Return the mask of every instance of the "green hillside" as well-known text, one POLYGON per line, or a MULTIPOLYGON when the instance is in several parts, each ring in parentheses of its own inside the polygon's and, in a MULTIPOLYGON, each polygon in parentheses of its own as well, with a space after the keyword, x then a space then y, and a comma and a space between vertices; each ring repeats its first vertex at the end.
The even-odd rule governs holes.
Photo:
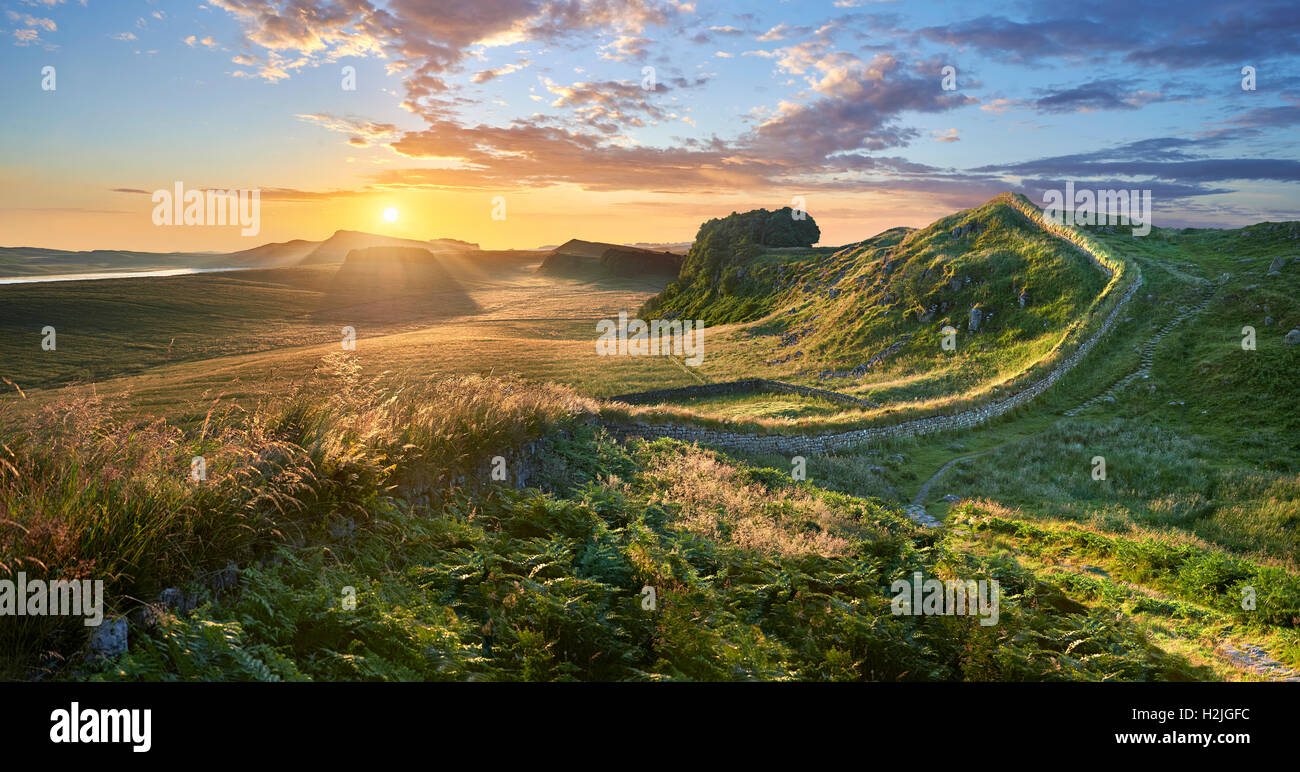
POLYGON ((726 372, 701 367, 702 376, 719 380, 761 375, 834 388, 889 405, 950 398, 1008 381, 1052 353, 1070 330, 1088 319, 1110 279, 1071 245, 1030 222, 1004 195, 979 207, 950 215, 921 230, 897 228, 840 249, 771 249, 744 241, 737 243, 705 239, 696 242, 680 279, 642 308, 642 316, 704 319, 710 325, 740 324, 742 332, 719 339, 713 364, 726 372), (957 331, 952 351, 941 347, 946 326, 957 331), (719 265, 711 274, 698 266, 719 265))

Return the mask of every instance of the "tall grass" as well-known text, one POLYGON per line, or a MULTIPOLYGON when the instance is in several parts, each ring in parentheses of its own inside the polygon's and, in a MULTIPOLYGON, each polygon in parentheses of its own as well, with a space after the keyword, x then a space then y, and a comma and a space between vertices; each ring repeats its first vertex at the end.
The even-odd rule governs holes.
MULTIPOLYGON (((417 379, 390 377, 362 378, 356 357, 343 353, 326 357, 297 391, 246 410, 214 404, 201 422, 182 427, 163 420, 122 417, 99 397, 70 397, 30 415, 0 418, 0 579, 24 572, 31 578, 102 580, 117 612, 154 597, 161 588, 254 561, 278 544, 305 545, 342 522, 364 523, 379 500, 400 486, 428 490, 449 486, 495 454, 509 451, 551 424, 594 409, 595 404, 558 386, 532 386, 513 379, 454 376, 417 379), (191 480, 191 460, 198 455, 206 460, 206 480, 191 480)), ((57 632, 76 637, 80 620, 65 625, 56 618, 26 618, 21 625, 7 618, 0 630, 0 651, 28 654, 57 632)))

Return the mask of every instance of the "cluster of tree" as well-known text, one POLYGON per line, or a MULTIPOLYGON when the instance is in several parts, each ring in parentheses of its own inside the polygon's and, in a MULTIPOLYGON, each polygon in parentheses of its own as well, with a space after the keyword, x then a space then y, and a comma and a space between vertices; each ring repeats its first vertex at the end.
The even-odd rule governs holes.
POLYGON ((709 234, 718 234, 732 241, 748 241, 756 245, 772 247, 808 247, 818 242, 820 235, 819 229, 812 217, 803 212, 797 212, 788 206, 775 211, 759 209, 740 214, 735 212, 724 218, 714 218, 703 224, 696 237, 697 242, 709 234))
POLYGON ((820 230, 811 216, 787 207, 774 211, 759 209, 709 220, 702 225, 690 250, 683 261, 677 280, 643 306, 641 314, 688 318, 706 318, 715 323, 725 319, 735 321, 735 314, 746 318, 753 310, 747 302, 727 311, 715 303, 720 296, 734 296, 740 286, 749 261, 770 247, 810 247, 820 240, 820 230))
POLYGON ((691 276, 713 276, 718 270, 751 257, 762 247, 810 247, 820 239, 820 230, 811 216, 786 207, 775 211, 759 209, 709 220, 701 226, 681 272, 682 279, 691 276))

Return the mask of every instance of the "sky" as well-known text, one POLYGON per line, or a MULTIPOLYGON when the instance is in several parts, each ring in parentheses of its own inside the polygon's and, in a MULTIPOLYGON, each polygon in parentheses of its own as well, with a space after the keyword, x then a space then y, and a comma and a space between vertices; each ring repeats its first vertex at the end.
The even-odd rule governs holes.
POLYGON ((980 2, 837 0, 269 0, 0 0, 0 246, 167 251, 231 251, 294 238, 323 239, 339 229, 477 242, 485 248, 536 247, 577 238, 624 243, 689 242, 703 220, 753 208, 802 207, 818 221, 824 246, 849 243, 898 225, 919 226, 1012 189, 1042 204, 1044 190, 1065 187, 1151 190, 1156 227, 1235 227, 1265 220, 1300 220, 1300 12, 1294 2, 1142 2, 1111 0, 980 2), (260 190, 260 229, 250 236, 234 225, 155 225, 153 191, 183 189, 260 190))

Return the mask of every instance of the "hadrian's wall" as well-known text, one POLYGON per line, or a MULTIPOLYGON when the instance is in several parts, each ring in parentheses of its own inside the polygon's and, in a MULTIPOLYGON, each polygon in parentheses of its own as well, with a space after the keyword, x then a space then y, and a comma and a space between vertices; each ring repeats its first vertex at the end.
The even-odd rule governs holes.
MULTIPOLYGON (((952 415, 933 416, 888 426, 871 427, 821 435, 755 435, 693 425, 637 422, 631 423, 605 422, 606 429, 622 439, 631 436, 651 438, 666 437, 757 453, 774 453, 788 455, 826 453, 890 438, 920 435, 976 427, 1028 403, 1073 369, 1113 327, 1120 314, 1142 283, 1140 272, 1124 291, 1096 331, 1080 344, 1076 350, 1040 380, 1007 398, 952 415)), ((1100 270, 1112 277, 1125 268, 1125 264, 1108 254, 1097 253, 1090 240, 1072 229, 1046 222, 1036 210, 1012 196, 1011 204, 1034 223, 1072 244, 1100 270)))

